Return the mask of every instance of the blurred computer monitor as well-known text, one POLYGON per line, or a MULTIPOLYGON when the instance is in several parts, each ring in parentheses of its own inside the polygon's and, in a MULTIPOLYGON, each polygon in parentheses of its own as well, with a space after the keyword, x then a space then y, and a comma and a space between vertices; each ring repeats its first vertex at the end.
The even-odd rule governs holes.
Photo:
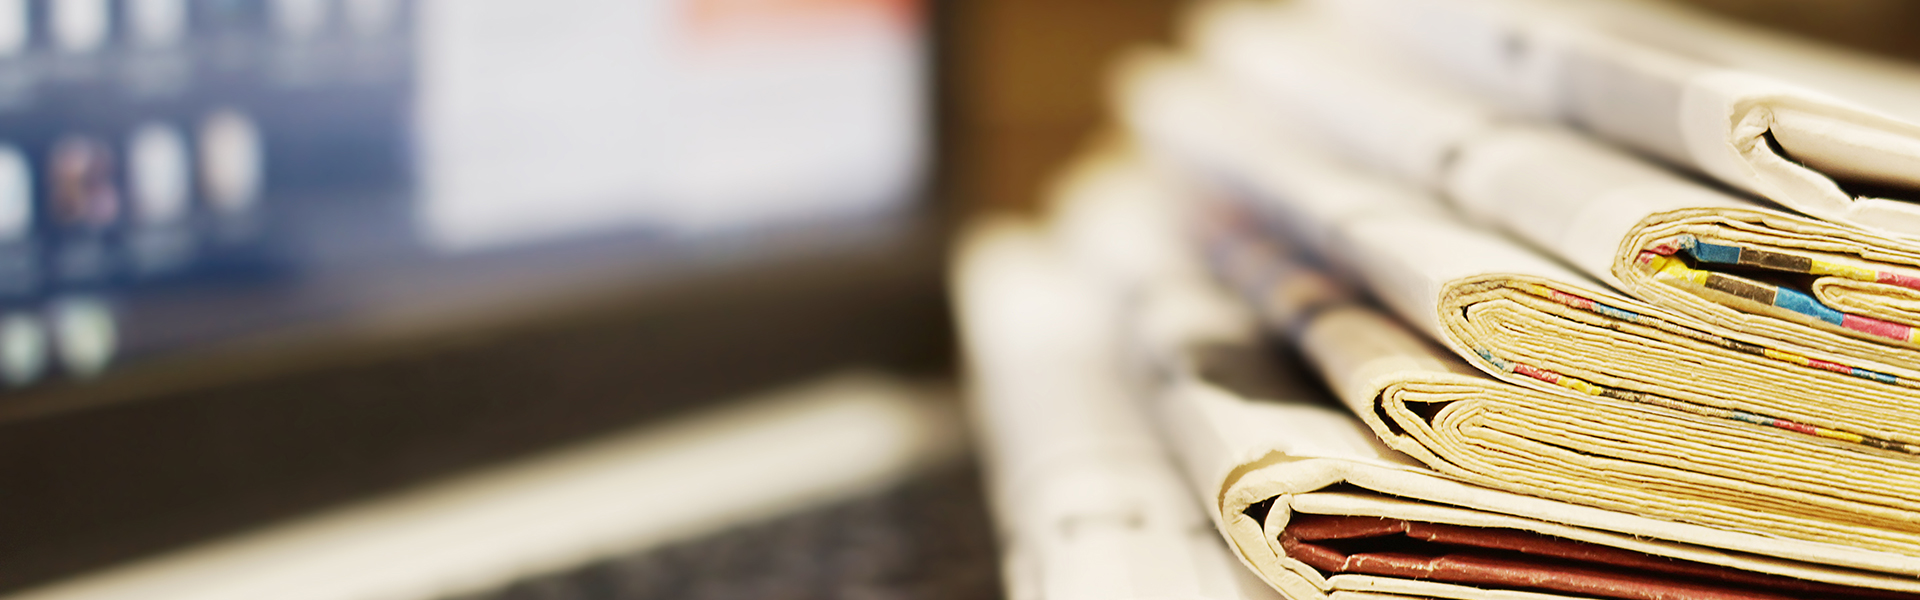
POLYGON ((886 227, 913 213, 925 171, 927 139, 923 40, 916 3, 897 0, 0 0, 0 381, 13 388, 106 375, 118 368, 270 334, 341 327, 377 315, 430 316, 504 299, 556 295, 593 282, 599 269, 752 254, 761 245, 806 243, 804 232, 886 227))
POLYGON ((689 405, 845 364, 912 354, 937 363, 945 349, 939 249, 927 192, 932 144, 928 7, 915 0, 0 0, 0 540, 0 592, 600 432, 689 405), (553 315, 597 303, 621 308, 570 321, 553 315))

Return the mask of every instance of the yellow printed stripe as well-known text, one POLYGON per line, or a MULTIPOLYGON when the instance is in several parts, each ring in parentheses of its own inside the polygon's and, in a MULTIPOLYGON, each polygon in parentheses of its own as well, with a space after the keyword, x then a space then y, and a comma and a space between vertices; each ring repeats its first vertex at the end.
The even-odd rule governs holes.
POLYGON ((1821 261, 1812 261, 1810 267, 1810 273, 1816 275, 1832 275, 1867 282, 1877 282, 1879 275, 1878 271, 1873 269, 1832 263, 1821 261))
POLYGON ((1562 376, 1560 383, 1563 386, 1588 395, 1597 396, 1603 394, 1604 389, 1585 381, 1573 378, 1562 376))
POLYGON ((1707 283, 1709 272, 1701 270, 1692 269, 1686 266, 1683 261, 1671 257, 1655 255, 1648 265, 1655 271, 1657 276, 1688 281, 1694 284, 1703 286, 1707 283))
POLYGON ((1859 443, 1865 440, 1864 436, 1857 434, 1820 428, 1816 430, 1816 436, 1854 443, 1859 443))
POLYGON ((1764 353, 1767 358, 1787 362, 1801 366, 1810 366, 1810 360, 1806 357, 1779 351, 1772 349, 1764 349, 1764 353))

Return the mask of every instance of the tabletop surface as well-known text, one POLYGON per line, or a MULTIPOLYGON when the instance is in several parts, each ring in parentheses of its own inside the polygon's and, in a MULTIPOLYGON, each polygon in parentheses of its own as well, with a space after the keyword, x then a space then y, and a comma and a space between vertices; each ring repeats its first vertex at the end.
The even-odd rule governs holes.
POLYGON ((509 587, 456 600, 630 600, 653 599, 711 600, 734 599, 966 600, 999 598, 1002 594, 994 541, 978 469, 971 462, 931 468, 890 489, 815 510, 698 539, 618 557, 559 574, 524 580, 509 587))

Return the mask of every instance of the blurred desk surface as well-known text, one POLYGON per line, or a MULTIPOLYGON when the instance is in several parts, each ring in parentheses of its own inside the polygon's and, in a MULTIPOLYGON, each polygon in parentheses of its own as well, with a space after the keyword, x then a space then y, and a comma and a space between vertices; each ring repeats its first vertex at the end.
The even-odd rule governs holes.
POLYGON ((946 371, 951 345, 941 265, 944 255, 936 236, 910 236, 828 252, 798 253, 707 270, 660 285, 649 279, 633 290, 600 294, 592 307, 375 343, 361 340, 296 351, 202 373, 187 369, 117 374, 97 383, 7 397, 2 404, 24 410, 0 420, 0 553, 0 593, 11 592, 290 518, 648 422, 689 414, 713 403, 857 365, 910 373, 946 371))
POLYGON ((996 558, 977 473, 964 457, 964 433, 949 385, 855 372, 828 377, 494 466, 74 578, 14 596, 18 600, 235 600, 261 598, 312 600, 431 600, 437 598, 981 598, 997 596, 996 558))
POLYGON ((618 557, 562 574, 524 580, 505 588, 460 598, 464 600, 629 600, 650 599, 719 600, 725 599, 988 600, 1002 597, 999 563, 977 468, 969 462, 922 471, 898 487, 798 515, 657 549, 618 557))

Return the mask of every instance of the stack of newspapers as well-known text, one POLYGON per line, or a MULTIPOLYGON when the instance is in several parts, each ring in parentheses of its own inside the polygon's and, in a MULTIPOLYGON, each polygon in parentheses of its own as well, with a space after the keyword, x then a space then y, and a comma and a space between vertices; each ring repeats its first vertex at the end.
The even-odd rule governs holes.
POLYGON ((1041 219, 985 219, 966 231, 956 256, 955 291, 1012 598, 1281 598, 1618 599, 1920 598, 1920 68, 1803 42, 1664 4, 1635 0, 1216 0, 1189 10, 1178 46, 1124 56, 1111 81, 1119 132, 1065 170, 1041 219))

